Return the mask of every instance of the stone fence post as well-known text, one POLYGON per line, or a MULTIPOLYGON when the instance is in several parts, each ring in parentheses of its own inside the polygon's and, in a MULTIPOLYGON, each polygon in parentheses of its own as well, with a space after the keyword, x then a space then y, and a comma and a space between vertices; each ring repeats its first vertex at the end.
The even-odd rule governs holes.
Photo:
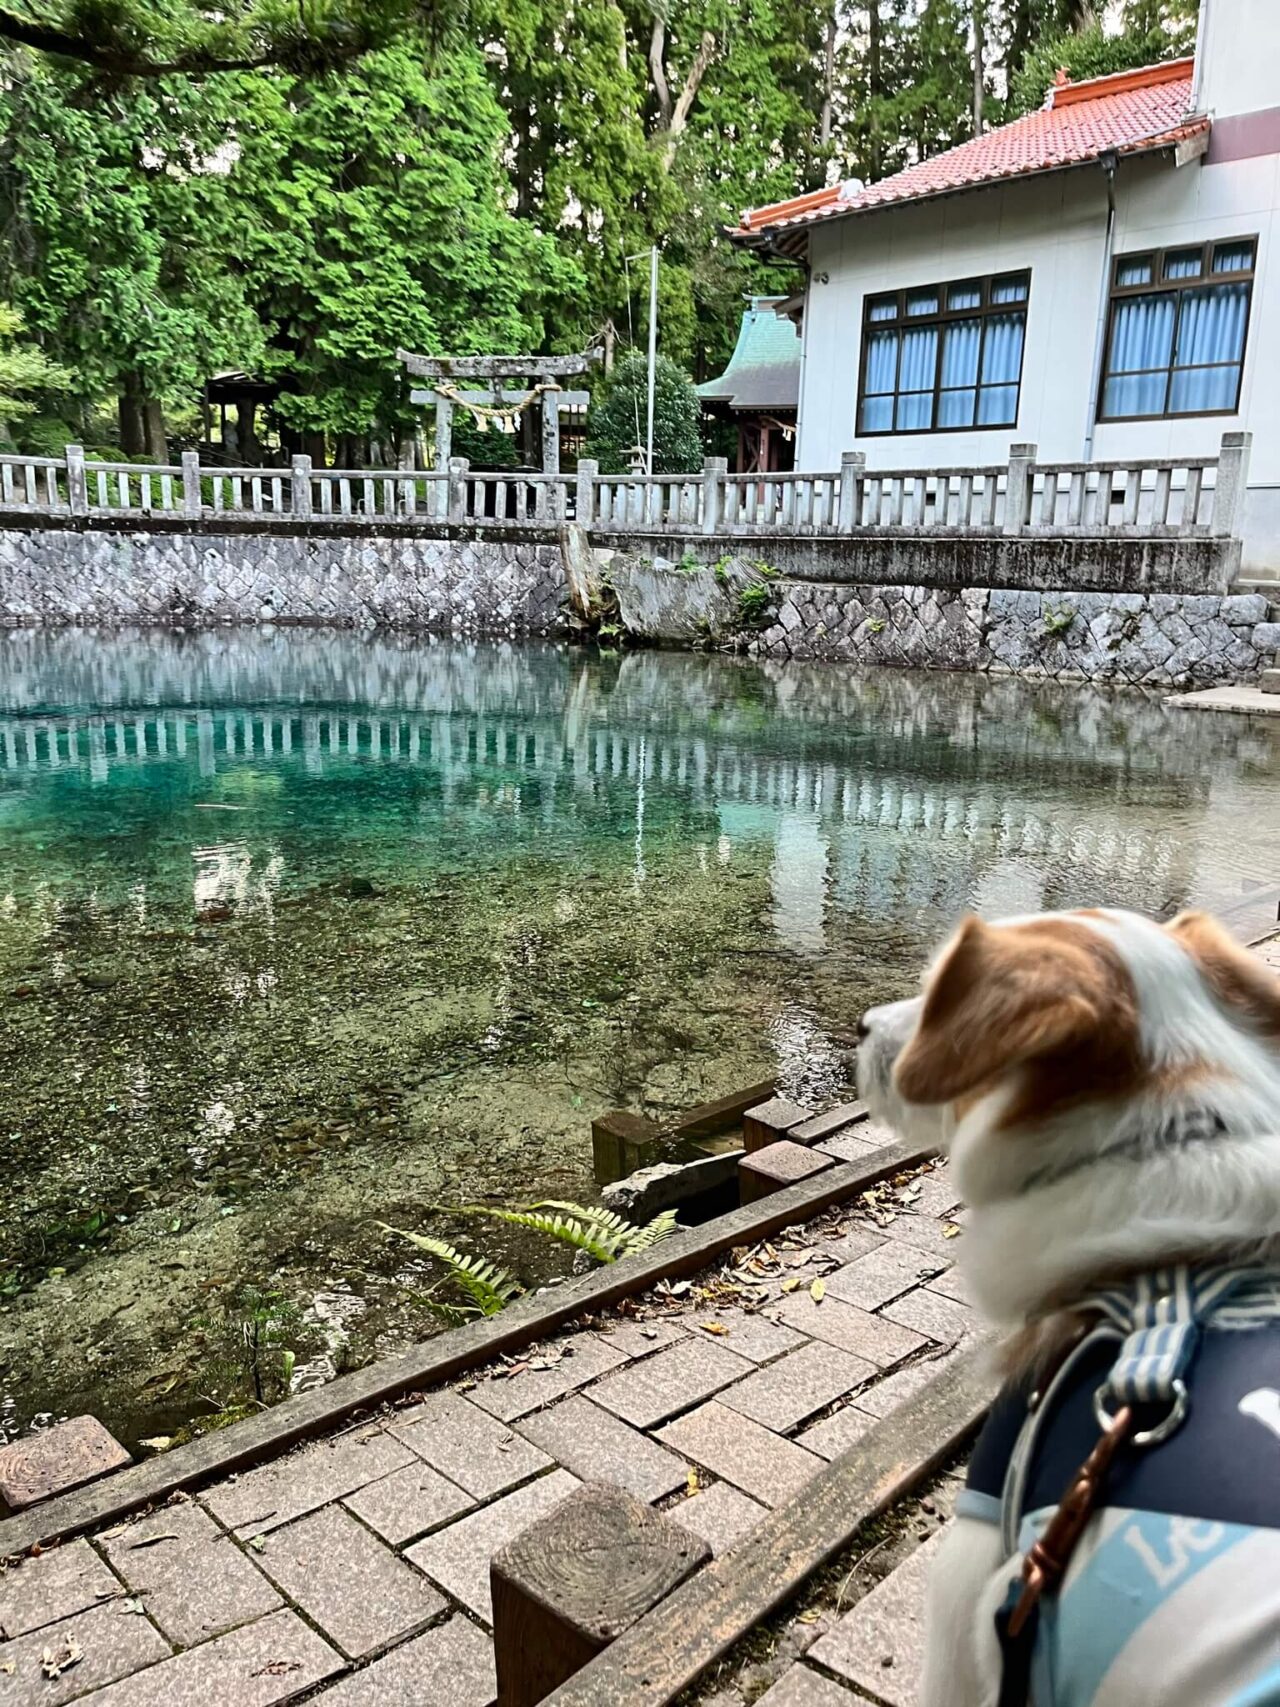
POLYGON ((704 458, 703 473, 703 493, 701 531, 706 535, 713 535, 719 531, 723 517, 724 483, 727 472, 727 459, 722 457, 704 458))
POLYGON ((468 459, 451 458, 448 463, 447 520, 452 524, 458 524, 466 521, 467 493, 467 478, 469 470, 469 463, 468 459))
POLYGON ((1030 443, 1015 443, 1010 446, 1003 531, 1005 535, 1021 535, 1030 519, 1036 461, 1038 446, 1030 443))
POLYGON ((292 459, 291 513, 295 519, 308 520, 312 517, 312 463, 310 455, 295 455, 292 459))
POLYGON ((849 534, 861 523, 862 487, 866 466, 866 453, 845 450, 842 454, 838 492, 837 531, 842 534, 849 534))
POLYGON ((1241 534, 1252 438, 1250 432, 1227 432, 1222 435, 1218 461, 1210 529, 1212 536, 1220 538, 1239 538, 1241 534))
POLYGON ((199 453, 195 451, 185 451, 181 458, 184 514, 189 518, 199 518, 202 511, 202 497, 199 453))
POLYGON ((65 455, 68 501, 71 513, 75 515, 87 515, 89 511, 88 491, 84 448, 77 444, 68 444, 65 448, 65 455))
POLYGON ((598 475, 598 460, 581 458, 577 465, 575 508, 575 519, 580 526, 589 530, 594 524, 595 482, 598 475))

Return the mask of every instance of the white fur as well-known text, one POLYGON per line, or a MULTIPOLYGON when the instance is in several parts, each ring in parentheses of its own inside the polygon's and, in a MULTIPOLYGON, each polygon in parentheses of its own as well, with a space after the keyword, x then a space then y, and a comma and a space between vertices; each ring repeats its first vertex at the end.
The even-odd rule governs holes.
MULTIPOLYGON (((956 1121, 950 1108, 906 1104, 893 1086, 892 1067, 919 1020, 921 1000, 872 1009, 864 1017, 858 1069, 859 1093, 877 1115, 911 1141, 938 1144, 951 1158, 955 1186, 969 1206, 969 1221, 957 1255, 978 1306, 993 1322, 1008 1329, 1083 1294, 1102 1277, 1154 1267, 1173 1257, 1244 1261, 1280 1253, 1280 1052, 1217 1002, 1191 955, 1170 932, 1135 914, 1110 911, 1094 917, 1066 914, 1104 935, 1122 955, 1137 994, 1143 1054, 1151 1067, 1208 1066, 1183 1091, 1137 1097, 1117 1114, 1113 1104, 1083 1103, 1025 1130, 999 1129, 999 1119, 1019 1087, 1016 1071, 956 1121), (1226 1133, 1182 1147, 1140 1145, 1178 1116, 1196 1109, 1221 1115, 1226 1133), (1059 1180, 1036 1184, 1034 1175, 1080 1160, 1087 1163, 1059 1180), (1131 1140, 1134 1145, 1119 1156, 1102 1153, 1131 1140)), ((991 1616, 1000 1597, 998 1530, 962 1519, 939 1555, 931 1580, 922 1707, 991 1707, 998 1692, 999 1666, 991 1616)))

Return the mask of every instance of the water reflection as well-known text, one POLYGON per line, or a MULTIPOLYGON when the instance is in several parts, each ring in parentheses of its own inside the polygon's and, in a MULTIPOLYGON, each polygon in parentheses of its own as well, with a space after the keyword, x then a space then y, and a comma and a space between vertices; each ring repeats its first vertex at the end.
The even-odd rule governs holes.
POLYGON ((287 1294, 318 1337, 296 1374, 308 1383, 423 1329, 373 1220, 422 1221, 432 1203, 587 1191, 590 1115, 619 1103, 658 1115, 774 1073, 796 1097, 838 1095, 859 1006, 912 988, 924 953, 965 906, 993 913, 1103 901, 1155 910, 1208 903, 1260 928, 1274 912, 1275 727, 1168 711, 1156 700, 1008 680, 868 672, 650 653, 609 660, 551 647, 487 647, 315 632, 107 636, 76 632, 0 636, 0 992, 9 996, 0 1044, 0 1152, 10 1189, 0 1207, 0 1287, 16 1300, 0 1319, 0 1418, 75 1402, 145 1433, 165 1432, 147 1392, 196 1393, 198 1321, 245 1280, 287 1294))

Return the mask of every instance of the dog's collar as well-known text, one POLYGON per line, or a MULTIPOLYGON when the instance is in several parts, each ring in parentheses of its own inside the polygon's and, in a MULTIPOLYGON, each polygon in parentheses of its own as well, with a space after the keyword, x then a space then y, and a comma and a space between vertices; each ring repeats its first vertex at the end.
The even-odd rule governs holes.
POLYGON ((1055 1164, 1048 1164, 1026 1177, 1019 1188, 1019 1196, 1057 1183, 1100 1162, 1152 1157, 1225 1136, 1228 1131, 1227 1122, 1214 1110, 1194 1109, 1172 1116, 1160 1127, 1139 1132, 1108 1147, 1055 1164))

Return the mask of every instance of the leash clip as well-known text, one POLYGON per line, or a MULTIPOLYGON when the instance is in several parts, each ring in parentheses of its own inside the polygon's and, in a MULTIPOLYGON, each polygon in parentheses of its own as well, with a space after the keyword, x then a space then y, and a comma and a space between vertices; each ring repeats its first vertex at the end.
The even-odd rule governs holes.
MULTIPOLYGON (((1135 1432, 1129 1437, 1131 1445, 1141 1448, 1161 1443, 1172 1435, 1184 1421, 1189 1408, 1189 1396, 1185 1382, 1178 1376, 1171 1381, 1172 1400, 1169 1411, 1161 1421, 1149 1428, 1135 1432)), ((1124 1414, 1130 1407, 1124 1406, 1112 1416, 1105 1407, 1109 1388, 1105 1384, 1097 1389, 1094 1398, 1094 1415, 1104 1434, 1113 1426, 1115 1418, 1124 1414)))

